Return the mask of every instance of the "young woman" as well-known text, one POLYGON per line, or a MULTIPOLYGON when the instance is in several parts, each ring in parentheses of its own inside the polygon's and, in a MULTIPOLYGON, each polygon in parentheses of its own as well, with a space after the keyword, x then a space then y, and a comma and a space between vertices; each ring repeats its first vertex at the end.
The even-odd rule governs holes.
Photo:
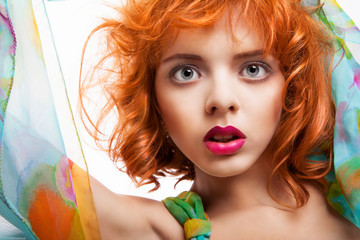
MULTIPOLYGON (((95 70, 103 73, 83 83, 81 95, 85 95, 93 81, 100 81, 108 99, 99 118, 94 124, 94 137, 98 140, 103 138, 101 127, 107 114, 115 110, 118 120, 108 139, 108 152, 114 162, 123 161, 128 175, 139 185, 155 183, 155 190, 159 187, 158 178, 169 174, 194 181, 191 191, 161 202, 129 196, 115 195, 93 179, 91 184, 102 239, 185 239, 235 239, 360 239, 360 231, 356 226, 356 216, 350 215, 339 199, 345 194, 356 202, 356 184, 344 185, 350 165, 342 165, 342 178, 332 179, 335 109, 331 91, 331 82, 333 54, 349 53, 340 40, 328 29, 333 27, 324 14, 321 3, 308 1, 282 0, 271 1, 257 0, 225 1, 147 0, 127 2, 119 11, 119 19, 108 20, 94 31, 104 31, 107 35, 107 53, 95 70), (352 223, 331 208, 327 202, 326 196, 333 207, 343 213, 352 223), (112 69, 104 75, 104 69, 112 69)), ((341 58, 351 59, 351 54, 341 58)), ((327 5, 335 4, 328 0, 327 5)))

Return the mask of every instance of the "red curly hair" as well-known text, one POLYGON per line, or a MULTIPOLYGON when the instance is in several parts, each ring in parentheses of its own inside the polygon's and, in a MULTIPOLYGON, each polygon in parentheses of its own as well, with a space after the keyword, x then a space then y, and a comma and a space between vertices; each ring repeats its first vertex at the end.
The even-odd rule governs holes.
POLYGON ((96 121, 92 121, 83 106, 82 110, 92 125, 91 133, 99 144, 104 136, 107 141, 107 151, 114 162, 123 161, 128 175, 139 185, 154 183, 156 190, 159 186, 158 178, 166 173, 179 176, 183 179, 195 179, 194 165, 182 154, 166 136, 154 91, 155 73, 164 48, 173 41, 179 31, 185 28, 197 28, 211 26, 229 9, 238 9, 249 26, 255 26, 265 44, 267 54, 271 54, 280 61, 281 69, 286 81, 282 95, 283 110, 279 125, 269 146, 273 153, 273 170, 268 186, 274 176, 279 176, 288 186, 297 202, 297 207, 303 206, 310 196, 303 183, 310 181, 325 187, 324 177, 331 168, 331 162, 335 107, 332 100, 330 83, 333 47, 331 43, 333 39, 315 17, 317 11, 321 11, 321 6, 307 7, 301 0, 278 0, 274 1, 258 0, 128 0, 124 6, 118 9, 120 19, 108 19, 91 34, 101 31, 106 34, 107 53, 96 66, 92 75, 81 83, 80 94, 83 98, 94 80, 102 85, 107 97, 107 101, 96 121), (117 122, 110 136, 106 137, 100 130, 106 116, 114 109, 117 116, 117 122), (306 157, 311 153, 324 154, 330 161, 312 161, 306 157), (110 61, 111 65, 107 74, 95 77, 94 72, 100 71, 104 72, 105 67, 110 61))

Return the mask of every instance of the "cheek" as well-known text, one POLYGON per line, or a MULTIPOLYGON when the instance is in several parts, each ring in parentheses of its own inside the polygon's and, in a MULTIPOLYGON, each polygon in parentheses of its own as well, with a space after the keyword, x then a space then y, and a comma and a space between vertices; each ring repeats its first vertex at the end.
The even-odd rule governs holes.
POLYGON ((280 79, 278 80, 278 84, 273 89, 271 96, 272 101, 269 101, 270 107, 269 105, 269 109, 272 109, 272 120, 276 122, 276 126, 277 126, 280 120, 281 114, 283 108, 282 103, 282 92, 285 80, 283 76, 281 75, 280 79))
POLYGON ((175 99, 170 98, 164 103, 159 104, 160 110, 165 124, 169 132, 169 133, 173 133, 173 130, 180 129, 184 128, 184 126, 186 123, 191 121, 190 117, 191 115, 191 109, 187 108, 185 104, 184 105, 178 104, 179 103, 172 101, 175 99))
POLYGON ((273 93, 266 102, 266 106, 264 106, 264 111, 267 113, 264 113, 268 116, 265 119, 265 123, 267 123, 270 125, 277 125, 280 119, 282 108, 281 93, 281 89, 277 90, 279 91, 273 93))
POLYGON ((252 129, 257 133, 256 136, 261 136, 269 140, 273 135, 279 123, 282 109, 282 103, 281 96, 283 84, 283 78, 281 78, 270 87, 268 87, 263 91, 255 96, 251 102, 250 106, 248 106, 252 114, 250 114, 252 119, 247 119, 254 124, 252 129))
POLYGON ((159 103, 160 110, 161 112, 166 129, 172 140, 175 144, 181 151, 185 153, 187 149, 191 146, 198 145, 196 131, 194 131, 194 127, 197 126, 196 122, 198 122, 194 118, 198 113, 195 112, 192 105, 185 104, 183 101, 177 102, 175 97, 170 97, 172 98, 162 99, 162 104, 159 103))
POLYGON ((162 118, 168 131, 170 135, 174 138, 174 132, 178 132, 182 133, 186 131, 188 125, 192 120, 192 116, 194 116, 195 112, 194 108, 194 104, 191 104, 191 99, 195 100, 186 94, 171 90, 171 86, 169 87, 164 87, 162 84, 161 88, 159 85, 156 89, 156 95, 162 118))
POLYGON ((265 109, 267 110, 266 117, 264 123, 268 127, 271 132, 269 134, 269 141, 270 141, 274 134, 279 124, 281 116, 282 108, 282 97, 281 99, 282 86, 277 89, 278 90, 273 92, 272 98, 270 98, 267 105, 265 109))

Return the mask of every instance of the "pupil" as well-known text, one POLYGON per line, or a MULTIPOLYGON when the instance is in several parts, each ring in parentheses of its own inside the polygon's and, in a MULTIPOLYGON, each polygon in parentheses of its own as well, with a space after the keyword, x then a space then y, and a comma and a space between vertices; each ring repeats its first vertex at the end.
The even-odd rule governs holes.
POLYGON ((259 70, 258 66, 254 65, 250 65, 252 66, 249 66, 247 70, 250 75, 256 75, 259 71, 259 70))
POLYGON ((193 71, 190 69, 184 69, 182 73, 183 77, 187 79, 191 78, 193 75, 193 71))

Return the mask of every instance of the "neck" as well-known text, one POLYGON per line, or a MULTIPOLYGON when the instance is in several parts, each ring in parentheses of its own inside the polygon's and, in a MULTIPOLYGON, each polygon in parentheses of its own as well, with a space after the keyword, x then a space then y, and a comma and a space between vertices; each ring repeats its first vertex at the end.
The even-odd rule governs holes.
MULTIPOLYGON (((258 206, 270 206, 282 209, 288 209, 272 199, 268 191, 267 185, 271 172, 271 168, 264 159, 259 161, 249 169, 239 175, 228 177, 216 177, 207 174, 195 166, 196 177, 191 190, 195 192, 201 196, 206 211, 219 211, 223 212, 229 210, 229 211, 245 209, 258 206)), ((272 195, 283 203, 293 205, 294 201, 287 192, 279 180, 274 177, 269 188, 272 195)))

